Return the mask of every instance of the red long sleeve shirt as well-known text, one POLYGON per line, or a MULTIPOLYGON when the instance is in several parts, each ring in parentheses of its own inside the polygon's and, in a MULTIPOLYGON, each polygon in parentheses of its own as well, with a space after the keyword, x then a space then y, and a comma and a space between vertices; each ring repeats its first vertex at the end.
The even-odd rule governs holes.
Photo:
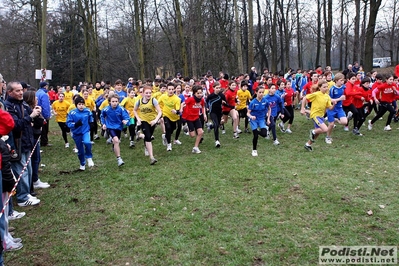
POLYGON ((378 95, 380 95, 380 100, 381 102, 385 102, 392 103, 396 98, 397 94, 396 85, 394 84, 383 83, 382 85, 378 86, 372 91, 372 95, 375 100, 376 96, 378 100, 378 95))
POLYGON ((225 96, 227 105, 230 105, 228 106, 222 105, 222 111, 224 112, 228 112, 233 109, 231 108, 232 107, 236 105, 236 98, 238 89, 234 90, 228 89, 227 91, 226 89, 225 96))

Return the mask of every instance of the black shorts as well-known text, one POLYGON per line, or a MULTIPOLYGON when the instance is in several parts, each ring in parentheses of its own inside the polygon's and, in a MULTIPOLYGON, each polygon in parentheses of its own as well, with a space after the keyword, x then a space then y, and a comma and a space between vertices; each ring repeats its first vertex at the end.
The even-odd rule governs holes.
POLYGON ((231 110, 229 111, 223 111, 222 114, 225 115, 229 115, 231 110))
POLYGON ((242 108, 244 109, 238 110, 239 117, 242 118, 246 118, 247 116, 247 108, 242 108))
POLYGON ((199 118, 197 120, 193 121, 186 121, 187 123, 188 129, 189 127, 189 132, 192 132, 200 128, 202 128, 202 124, 199 118))

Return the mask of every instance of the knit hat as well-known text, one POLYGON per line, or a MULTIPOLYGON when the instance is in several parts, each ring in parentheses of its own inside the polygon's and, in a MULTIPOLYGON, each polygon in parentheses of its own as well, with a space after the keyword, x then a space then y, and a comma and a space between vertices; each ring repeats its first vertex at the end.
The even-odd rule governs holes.
POLYGON ((39 87, 42 88, 48 85, 48 83, 46 82, 40 82, 39 87))
POLYGON ((85 104, 85 100, 81 97, 79 97, 81 96, 77 97, 74 101, 76 107, 79 103, 81 103, 85 104))

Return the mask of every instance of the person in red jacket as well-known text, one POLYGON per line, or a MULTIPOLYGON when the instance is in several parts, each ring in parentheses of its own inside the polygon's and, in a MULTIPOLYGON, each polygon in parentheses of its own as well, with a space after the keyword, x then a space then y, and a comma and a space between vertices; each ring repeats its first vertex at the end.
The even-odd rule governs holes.
MULTIPOLYGON (((344 94, 346 97, 346 99, 342 101, 343 109, 345 112, 348 118, 348 123, 344 128, 345 131, 349 131, 349 129, 348 125, 351 118, 353 118, 354 122, 354 129, 355 129, 359 119, 359 114, 356 108, 353 104, 353 96, 359 93, 354 90, 355 83, 357 79, 355 73, 351 72, 350 71, 347 75, 347 83, 345 84, 346 88, 345 89, 344 94)), ((359 135, 354 130, 354 134, 359 135)))
POLYGON ((223 119, 222 117, 223 124, 226 124, 228 120, 228 116, 230 115, 233 121, 233 132, 234 130, 233 138, 237 139, 239 136, 238 134, 242 132, 238 128, 238 113, 236 109, 235 108, 236 104, 237 90, 238 92, 237 83, 234 81, 230 81, 229 85, 229 89, 225 92, 226 103, 222 107, 223 119))
MULTIPOLYGON (((379 86, 383 84, 383 78, 382 74, 376 74, 375 77, 375 81, 372 85, 370 94, 371 94, 373 90, 377 88, 379 86)), ((376 115, 378 112, 378 106, 373 100, 372 108, 376 115)), ((378 100, 380 100, 380 95, 377 95, 378 100)), ((370 111, 371 113, 371 110, 370 111)))
MULTIPOLYGON (((313 86, 317 86, 319 80, 319 76, 316 71, 312 71, 311 73, 310 71, 310 81, 304 85, 304 86, 300 93, 300 99, 304 98, 307 94, 311 94, 312 92, 312 88, 313 86)), ((311 108, 311 104, 309 101, 307 104, 309 108, 311 108)))
POLYGON ((288 121, 288 124, 286 130, 285 128, 285 133, 289 133, 290 134, 292 133, 291 129, 290 129, 294 119, 294 103, 293 101, 296 95, 292 87, 291 81, 287 80, 286 83, 285 87, 284 106, 285 109, 284 114, 289 114, 284 116, 281 123, 285 124, 284 123, 288 121))
POLYGON ((366 112, 366 106, 368 106, 367 103, 369 103, 370 97, 368 92, 370 83, 370 78, 366 77, 361 80, 360 85, 355 85, 353 88, 354 93, 353 96, 353 104, 356 108, 358 112, 358 116, 359 118, 357 124, 354 124, 354 131, 356 130, 360 136, 362 135, 359 131, 361 126, 362 126, 368 114, 368 112, 366 112))
POLYGON ((53 87, 51 86, 48 92, 49 97, 51 105, 54 101, 55 101, 57 97, 57 93, 55 92, 53 87))
POLYGON ((183 103, 183 112, 182 117, 187 123, 189 130, 190 137, 196 137, 195 144, 192 150, 192 153, 200 154, 201 152, 198 147, 204 132, 200 118, 200 113, 199 109, 202 109, 202 114, 204 117, 204 121, 207 121, 205 106, 205 101, 203 97, 203 91, 202 87, 198 85, 194 85, 192 88, 192 96, 186 99, 183 103))
POLYGON ((397 99, 398 91, 396 90, 396 86, 393 82, 394 78, 391 74, 386 80, 387 81, 376 88, 372 91, 372 96, 376 104, 379 105, 379 110, 376 116, 371 120, 369 120, 368 127, 369 130, 372 130, 374 123, 388 111, 389 115, 386 124, 384 128, 385 131, 390 131, 391 129, 390 124, 395 113, 394 106, 393 108, 392 102, 397 99), (380 95, 380 100, 378 99, 378 95, 380 95))

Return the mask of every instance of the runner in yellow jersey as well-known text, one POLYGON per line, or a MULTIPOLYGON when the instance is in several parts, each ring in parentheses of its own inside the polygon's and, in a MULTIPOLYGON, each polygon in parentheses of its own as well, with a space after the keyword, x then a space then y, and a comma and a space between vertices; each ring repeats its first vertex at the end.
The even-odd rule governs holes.
POLYGON ((128 111, 130 119, 130 123, 128 128, 129 130, 130 138, 130 142, 129 147, 132 148, 135 146, 134 139, 136 126, 134 112, 134 107, 137 100, 135 96, 135 92, 134 88, 129 88, 128 91, 128 97, 125 97, 121 103, 119 104, 123 107, 128 111))
POLYGON ((134 112, 138 127, 140 124, 142 129, 143 134, 140 136, 144 137, 145 145, 145 155, 150 155, 150 164, 153 165, 157 162, 153 154, 153 148, 151 143, 153 134, 155 127, 162 115, 162 112, 156 99, 152 98, 151 95, 152 90, 151 86, 145 85, 143 88, 143 98, 139 101, 137 101, 135 105, 134 112), (136 111, 140 110, 140 112, 136 111))
POLYGON ((64 96, 64 101, 67 101, 69 104, 73 104, 73 98, 74 94, 71 90, 70 86, 66 86, 64 94, 65 98, 64 96))
POLYGON ((60 92, 58 96, 59 100, 54 101, 52 105, 53 112, 55 116, 56 121, 58 124, 62 132, 62 136, 64 140, 65 144, 65 148, 69 148, 69 144, 68 142, 67 135, 70 131, 70 130, 66 125, 66 121, 68 112, 68 108, 72 105, 68 102, 64 100, 65 96, 64 93, 60 92))
MULTIPOLYGON (((236 100, 237 98, 236 111, 237 109, 239 115, 238 118, 238 126, 240 123, 240 118, 244 118, 245 122, 245 132, 247 133, 251 133, 248 128, 249 120, 248 121, 247 110, 247 106, 251 100, 252 98, 251 94, 248 89, 248 84, 247 80, 243 80, 242 82, 241 80, 240 88, 237 92, 236 100)), ((237 132, 239 133, 242 131, 237 128, 237 132)))
POLYGON ((178 96, 174 94, 175 90, 175 87, 173 83, 167 83, 167 93, 162 95, 158 100, 160 106, 162 111, 165 129, 165 136, 162 137, 166 139, 167 152, 172 150, 171 137, 172 134, 177 127, 177 121, 180 120, 180 114, 181 100, 178 96))

